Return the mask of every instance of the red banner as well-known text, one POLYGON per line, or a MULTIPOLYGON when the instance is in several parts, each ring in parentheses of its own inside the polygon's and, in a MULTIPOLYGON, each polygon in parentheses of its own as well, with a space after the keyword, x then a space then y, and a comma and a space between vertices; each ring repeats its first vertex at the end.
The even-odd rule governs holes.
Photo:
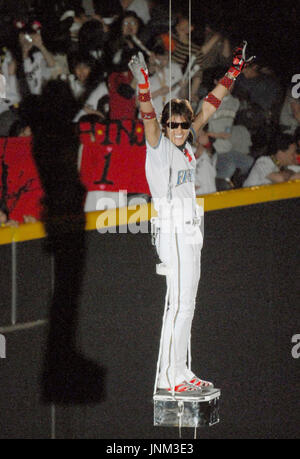
MULTIPOLYGON (((127 193, 145 193, 150 194, 145 175, 145 144, 143 124, 139 121, 121 121, 117 120, 99 124, 81 123, 81 158, 80 169, 81 179, 88 191, 112 191, 127 190, 127 193)), ((39 219, 41 210, 40 201, 43 194, 35 165, 31 153, 31 138, 0 138, 0 199, 7 204, 10 218, 21 222, 24 215, 30 215, 39 219)))

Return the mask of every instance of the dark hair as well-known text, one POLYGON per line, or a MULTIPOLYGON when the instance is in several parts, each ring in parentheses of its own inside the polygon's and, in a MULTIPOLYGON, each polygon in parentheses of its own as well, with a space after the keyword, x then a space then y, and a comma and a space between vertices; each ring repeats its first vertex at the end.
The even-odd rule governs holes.
POLYGON ((79 50, 84 53, 87 53, 92 50, 102 49, 104 44, 104 33, 102 23, 95 19, 93 19, 88 21, 83 24, 79 31, 78 37, 79 43, 79 50))
POLYGON ((136 11, 130 11, 131 10, 124 12, 124 13, 121 19, 121 23, 123 23, 123 20, 128 17, 132 17, 136 19, 138 21, 139 29, 140 31, 140 29, 144 24, 143 20, 134 12, 136 11))
POLYGON ((144 23, 142 19, 133 11, 125 11, 118 19, 113 25, 110 35, 112 40, 117 40, 117 42, 121 40, 123 35, 122 32, 123 21, 128 17, 132 17, 137 20, 138 24, 138 27, 137 36, 140 36, 141 32, 142 31, 144 27, 144 23))
POLYGON ((201 19, 195 15, 190 16, 189 18, 189 13, 187 11, 185 5, 184 7, 180 7, 178 13, 176 22, 174 27, 176 31, 176 27, 180 21, 180 20, 184 19, 188 21, 194 29, 191 32, 191 36, 192 42, 200 46, 202 45, 205 39, 205 33, 204 35, 205 27, 205 22, 203 16, 202 19, 201 19))
POLYGON ((72 44, 70 32, 70 28, 73 22, 73 18, 69 17, 63 21, 55 20, 54 19, 47 24, 47 28, 43 29, 43 41, 45 42, 47 49, 51 52, 55 54, 67 54, 72 44))
POLYGON ((9 137, 18 137, 27 126, 29 126, 27 120, 21 119, 17 119, 11 126, 9 130, 9 137))
MULTIPOLYGON (((31 93, 30 89, 25 73, 23 59, 22 49, 19 41, 19 37, 21 33, 25 33, 32 34, 33 31, 30 25, 26 24, 22 29, 13 28, 11 37, 7 43, 7 47, 11 53, 16 62, 16 71, 17 85, 22 99, 27 96, 31 93)), ((28 56, 33 62, 33 55, 38 49, 34 46, 29 50, 28 56)))
POLYGON ((122 15, 123 11, 122 7, 119 0, 109 0, 109 2, 103 2, 103 0, 95 0, 93 1, 95 13, 98 14, 103 17, 109 17, 115 15, 122 15))
POLYGON ((282 133, 278 134, 271 140, 271 144, 269 150, 269 155, 273 155, 277 153, 280 149, 280 151, 284 151, 288 150, 288 149, 291 144, 295 143, 295 140, 293 136, 288 134, 287 134, 282 133))
POLYGON ((173 99, 165 105, 162 112, 161 119, 161 124, 164 131, 166 127, 166 124, 170 118, 170 116, 177 115, 184 117, 187 122, 192 123, 194 119, 194 113, 192 108, 188 100, 184 99, 173 99))
POLYGON ((8 221, 9 217, 9 211, 7 206, 4 200, 1 199, 0 202, 0 211, 2 211, 6 216, 8 221))
POLYGON ((91 55, 87 53, 76 52, 68 55, 68 63, 71 74, 72 73, 76 72, 75 71, 76 66, 80 64, 84 64, 91 68, 92 69, 95 67, 96 63, 96 59, 91 55))
POLYGON ((76 67, 80 64, 84 64, 90 68, 90 72, 84 84, 84 92, 79 96, 78 100, 79 106, 83 106, 90 95, 96 88, 100 83, 104 81, 104 65, 102 61, 99 61, 89 54, 77 52, 69 55, 68 60, 69 67, 71 72, 75 74, 76 67))
POLYGON ((166 49, 163 45, 160 44, 156 44, 152 49, 151 51, 155 54, 158 55, 162 56, 167 54, 167 50, 166 49))
POLYGON ((177 8, 176 21, 176 26, 179 22, 179 21, 183 19, 186 20, 191 23, 192 26, 198 25, 199 21, 199 20, 196 19, 196 15, 191 15, 191 17, 190 18, 189 13, 187 10, 186 5, 182 5, 177 8))

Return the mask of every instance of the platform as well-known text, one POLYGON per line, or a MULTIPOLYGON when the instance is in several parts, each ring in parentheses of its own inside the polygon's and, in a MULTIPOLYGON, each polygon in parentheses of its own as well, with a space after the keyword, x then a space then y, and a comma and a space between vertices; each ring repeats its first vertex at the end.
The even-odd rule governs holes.
POLYGON ((173 393, 167 393, 163 390, 159 390, 153 397, 154 405, 154 426, 177 427, 191 427, 193 428, 216 425, 219 421, 219 400, 221 393, 220 389, 214 388, 203 388, 203 390, 188 394, 187 393, 171 395, 173 393))

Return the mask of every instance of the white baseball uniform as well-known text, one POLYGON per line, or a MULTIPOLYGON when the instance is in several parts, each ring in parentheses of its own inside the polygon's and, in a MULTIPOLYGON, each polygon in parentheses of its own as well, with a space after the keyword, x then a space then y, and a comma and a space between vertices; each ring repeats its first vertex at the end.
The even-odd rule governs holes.
POLYGON ((168 268, 167 283, 170 292, 168 309, 165 317, 161 348, 160 368, 158 382, 158 388, 169 388, 191 379, 195 375, 188 369, 187 360, 191 326, 195 307, 195 302, 200 275, 200 257, 203 240, 198 221, 196 219, 199 215, 199 207, 196 203, 195 186, 195 173, 196 161, 190 144, 186 143, 185 148, 186 154, 174 145, 165 135, 161 134, 157 147, 153 148, 146 142, 147 147, 146 164, 146 174, 149 186, 158 215, 159 234, 156 240, 156 246, 158 254, 161 260, 168 268))

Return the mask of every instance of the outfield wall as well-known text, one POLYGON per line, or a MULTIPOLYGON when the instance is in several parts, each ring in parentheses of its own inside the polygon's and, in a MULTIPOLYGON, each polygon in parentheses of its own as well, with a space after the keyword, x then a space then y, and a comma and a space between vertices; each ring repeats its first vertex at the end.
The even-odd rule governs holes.
MULTIPOLYGON (((0 358, 0 438, 56 438, 163 439, 178 438, 178 429, 153 427, 153 412, 152 397, 165 291, 165 279, 155 274, 156 256, 147 233, 100 234, 95 228, 98 212, 88 216, 86 237, 87 251, 76 343, 82 352, 105 368, 105 401, 95 405, 61 407, 40 403, 40 374, 45 346, 48 311, 53 284, 53 265, 51 256, 44 251, 43 229, 40 224, 23 225, 16 230, 6 229, 0 233, 1 274, 0 331, 6 342, 6 358, 0 358)), ((221 390, 221 424, 200 430, 199 438, 299 438, 300 359, 295 336, 300 333, 299 292, 299 220, 300 202, 294 183, 288 193, 288 185, 251 191, 244 190, 220 193, 205 199, 205 240, 202 256, 202 272, 192 333, 193 370, 201 377, 213 380, 221 390)), ((183 437, 192 439, 193 431, 184 428, 183 437)))

